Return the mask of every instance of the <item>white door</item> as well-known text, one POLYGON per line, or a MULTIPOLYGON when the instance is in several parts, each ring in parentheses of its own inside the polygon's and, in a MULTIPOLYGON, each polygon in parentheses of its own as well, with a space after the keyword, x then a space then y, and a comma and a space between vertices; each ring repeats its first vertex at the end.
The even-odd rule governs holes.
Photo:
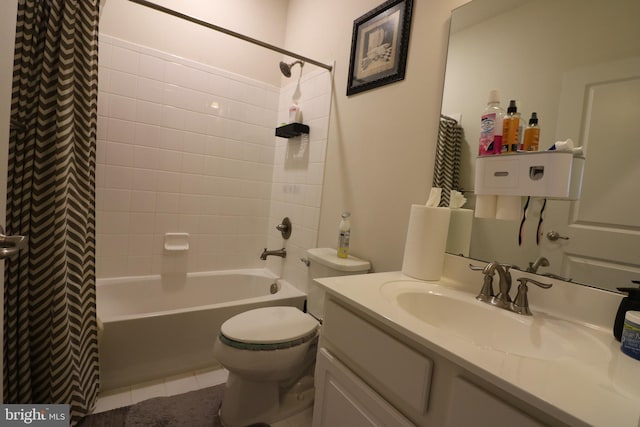
POLYGON ((562 275, 577 282, 598 284, 613 290, 620 286, 631 286, 631 280, 640 280, 640 134, 637 127, 640 123, 640 57, 592 66, 567 73, 563 83, 558 119, 557 140, 572 138, 578 145, 584 145, 586 159, 580 200, 575 202, 549 201, 544 219, 544 236, 541 242, 541 254, 549 259, 555 271, 562 271, 562 275), (561 237, 556 240, 547 237, 549 231, 554 231, 561 237))
MULTIPOLYGON (((4 225, 6 214, 6 194, 8 146, 12 76, 16 18, 17 0, 3 0, 0 8, 1 12, 0 31, 0 134, 0 224, 4 225)), ((3 360, 3 331, 4 291, 0 295, 0 360, 3 360)), ((4 290, 4 261, 0 261, 0 284, 4 290)), ((4 401, 3 394, 3 370, 0 365, 0 401, 4 401)))

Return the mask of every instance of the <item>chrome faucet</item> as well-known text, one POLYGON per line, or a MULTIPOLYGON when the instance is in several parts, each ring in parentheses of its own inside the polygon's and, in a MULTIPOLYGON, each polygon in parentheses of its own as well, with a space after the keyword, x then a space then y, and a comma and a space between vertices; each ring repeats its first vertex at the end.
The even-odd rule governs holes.
POLYGON ((268 256, 278 256, 284 258, 286 257, 286 250, 285 248, 274 250, 268 250, 265 247, 260 257, 261 260, 266 260, 268 256))
POLYGON ((473 270, 482 271, 484 278, 482 289, 476 298, 481 301, 523 315, 531 315, 531 311, 529 310, 527 292, 528 292, 527 283, 532 283, 542 288, 547 289, 551 287, 551 284, 542 283, 531 278, 523 277, 517 279, 520 283, 516 297, 514 302, 510 296, 510 292, 512 281, 510 269, 515 266, 499 263, 495 261, 488 264, 484 267, 477 267, 470 264, 469 267, 473 270), (497 270, 499 277, 499 290, 498 294, 494 296, 492 283, 494 274, 497 270))
POLYGON ((541 256, 536 259, 533 263, 529 262, 529 266, 526 270, 527 272, 536 273, 539 267, 546 267, 550 265, 549 260, 545 257, 541 256))

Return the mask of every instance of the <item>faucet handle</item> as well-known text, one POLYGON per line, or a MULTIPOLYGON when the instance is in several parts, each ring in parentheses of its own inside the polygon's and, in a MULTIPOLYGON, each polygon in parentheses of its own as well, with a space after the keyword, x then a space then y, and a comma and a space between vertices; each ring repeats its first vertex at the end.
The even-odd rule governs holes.
POLYGON ((544 289, 552 288, 552 284, 548 283, 543 283, 531 278, 527 277, 521 277, 516 280, 519 281, 521 285, 518 286, 525 285, 525 287, 527 283, 531 283, 536 285, 544 289))
POLYGON ((483 271, 485 267, 481 267, 473 265, 474 264, 469 264, 469 268, 474 271, 483 271))
POLYGON ((469 264, 469 268, 474 271, 483 271, 484 275, 483 284, 480 293, 475 297, 480 301, 486 302, 490 302, 494 296, 493 283, 493 274, 484 273, 486 267, 482 267, 476 266, 469 264))
POLYGON ((520 283, 518 287, 518 291, 514 301, 512 304, 512 310, 517 313, 525 315, 530 315, 532 314, 529 308, 528 299, 527 295, 528 291, 527 283, 531 283, 536 285, 544 289, 552 288, 552 284, 544 283, 538 281, 527 277, 521 277, 516 280, 520 283))

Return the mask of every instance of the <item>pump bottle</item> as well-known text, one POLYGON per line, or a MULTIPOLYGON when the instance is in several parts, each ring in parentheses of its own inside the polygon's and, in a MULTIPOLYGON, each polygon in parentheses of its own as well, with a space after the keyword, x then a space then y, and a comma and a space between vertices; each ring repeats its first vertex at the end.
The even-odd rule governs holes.
POLYGON ((341 216, 341 220, 339 226, 339 234, 337 256, 341 258, 347 258, 348 256, 350 236, 350 212, 343 212, 341 216))

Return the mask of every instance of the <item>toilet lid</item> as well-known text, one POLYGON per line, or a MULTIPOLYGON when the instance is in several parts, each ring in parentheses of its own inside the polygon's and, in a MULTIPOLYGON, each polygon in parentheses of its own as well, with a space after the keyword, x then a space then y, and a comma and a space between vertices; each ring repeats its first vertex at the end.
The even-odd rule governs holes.
POLYGON ((221 327, 221 334, 232 340, 244 343, 259 344, 282 343, 297 340, 311 334, 318 326, 318 322, 311 316, 294 307, 266 307, 251 310, 237 315, 227 320, 221 327))

